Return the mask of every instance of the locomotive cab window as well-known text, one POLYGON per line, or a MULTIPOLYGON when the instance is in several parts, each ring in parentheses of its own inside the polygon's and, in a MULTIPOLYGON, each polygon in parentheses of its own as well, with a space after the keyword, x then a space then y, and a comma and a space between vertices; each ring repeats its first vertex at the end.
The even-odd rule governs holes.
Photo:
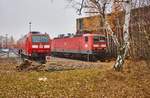
POLYGON ((35 36, 36 35, 32 36, 32 42, 48 42, 49 41, 49 37, 47 36, 37 36, 39 35, 35 36))
POLYGON ((104 36, 94 36, 93 41, 94 39, 94 43, 99 42, 105 42, 105 40, 106 40, 104 36))
POLYGON ((104 36, 100 36, 100 42, 105 42, 106 38, 104 36))
POLYGON ((99 36, 94 36, 94 40, 93 38, 94 42, 99 42, 99 36))
POLYGON ((88 42, 88 36, 85 36, 85 42, 88 42))

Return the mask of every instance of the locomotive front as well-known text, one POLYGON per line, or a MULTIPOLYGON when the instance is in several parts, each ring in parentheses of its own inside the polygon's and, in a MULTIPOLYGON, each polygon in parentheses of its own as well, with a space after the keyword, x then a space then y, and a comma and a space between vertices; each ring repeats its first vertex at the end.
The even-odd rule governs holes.
POLYGON ((94 36, 93 37, 93 45, 92 49, 93 53, 100 57, 101 56, 102 57, 106 55, 106 46, 107 48, 106 41, 106 37, 101 35, 100 36, 98 35, 94 36))
POLYGON ((32 41, 31 47, 32 45, 31 49, 32 53, 31 51, 31 57, 34 58, 38 58, 45 59, 46 56, 50 56, 50 39, 48 35, 49 34, 32 34, 31 37, 31 43, 32 41))
POLYGON ((107 38, 103 35, 99 34, 84 34, 84 46, 86 47, 84 47, 87 52, 88 55, 93 57, 96 58, 94 57, 99 58, 105 57, 106 53, 107 44, 106 39, 107 38))

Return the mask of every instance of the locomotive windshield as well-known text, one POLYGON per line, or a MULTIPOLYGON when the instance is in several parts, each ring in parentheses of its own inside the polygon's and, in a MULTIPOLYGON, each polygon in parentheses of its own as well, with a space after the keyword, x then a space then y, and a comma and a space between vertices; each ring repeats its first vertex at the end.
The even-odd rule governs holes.
POLYGON ((48 42, 49 41, 49 37, 47 36, 35 35, 33 36, 32 37, 32 42, 48 42))
POLYGON ((99 42, 105 42, 105 40, 106 40, 104 36, 94 36, 93 41, 94 39, 94 43, 99 42))

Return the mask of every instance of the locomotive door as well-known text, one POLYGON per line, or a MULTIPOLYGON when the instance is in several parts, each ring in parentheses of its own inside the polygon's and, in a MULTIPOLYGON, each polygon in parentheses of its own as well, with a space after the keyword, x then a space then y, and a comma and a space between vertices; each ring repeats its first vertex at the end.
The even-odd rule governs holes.
POLYGON ((25 43, 27 54, 29 56, 30 56, 29 53, 30 55, 29 50, 29 41, 27 37, 26 41, 26 45, 25 43))
POLYGON ((84 39, 84 48, 82 49, 89 50, 88 47, 89 47, 88 43, 89 39, 88 36, 85 36, 84 39))

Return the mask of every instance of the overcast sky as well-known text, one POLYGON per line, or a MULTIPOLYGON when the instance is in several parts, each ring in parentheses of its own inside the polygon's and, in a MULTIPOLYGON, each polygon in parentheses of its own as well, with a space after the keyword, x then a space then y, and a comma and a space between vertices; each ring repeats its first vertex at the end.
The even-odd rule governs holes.
POLYGON ((29 30, 29 23, 31 20, 32 24, 32 30, 35 31, 47 32, 48 33, 53 37, 63 33, 75 33, 76 29, 76 19, 78 16, 75 10, 71 8, 66 8, 67 4, 68 3, 64 0, 53 0, 53 2, 50 1, 52 0, 0 0, 0 35, 6 34, 6 33, 10 36, 12 35, 17 39, 26 34, 29 30))

